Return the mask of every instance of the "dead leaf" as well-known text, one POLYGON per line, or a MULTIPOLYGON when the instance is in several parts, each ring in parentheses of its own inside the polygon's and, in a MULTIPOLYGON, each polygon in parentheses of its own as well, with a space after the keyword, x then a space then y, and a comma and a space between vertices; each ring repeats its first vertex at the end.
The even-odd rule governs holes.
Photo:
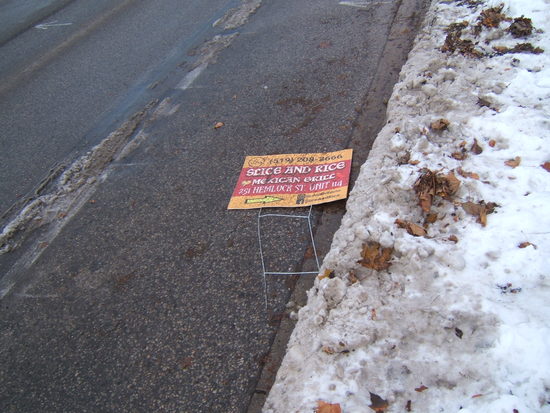
POLYGON ((216 122, 214 126, 214 129, 218 129, 224 126, 225 124, 222 122, 216 122))
POLYGON ((482 147, 478 144, 477 139, 474 139, 474 143, 472 144, 471 151, 472 152, 477 155, 481 154, 483 151, 482 147))
POLYGON ((452 158, 456 159, 457 160, 465 160, 467 157, 467 155, 465 151, 456 151, 458 152, 454 152, 451 154, 452 158))
POLYGON ((418 160, 411 160, 407 162, 409 163, 407 164, 412 165, 417 165, 421 162, 418 160))
POLYGON ((462 339, 463 335, 463 331, 461 329, 457 328, 455 328, 455 335, 460 339, 462 339))
POLYGON ((491 147, 495 147, 496 143, 496 141, 492 139, 488 142, 488 145, 491 147))
POLYGON ((518 247, 524 249, 522 248, 527 248, 529 246, 533 246, 534 249, 537 249, 537 246, 534 244, 530 242, 523 242, 519 244, 518 247))
POLYGON ((327 346, 323 346, 321 350, 327 354, 331 355, 335 353, 335 350, 331 347, 327 346))
POLYGON ((433 122, 430 124, 430 128, 433 130, 440 131, 446 130, 450 124, 450 122, 446 119, 441 118, 441 119, 438 120, 433 122))
POLYGON ((318 405, 316 409, 316 413, 343 413, 339 404, 333 404, 329 403, 319 400, 318 405))
POLYGON ((425 217, 424 225, 432 224, 436 222, 438 218, 438 214, 436 213, 429 213, 431 214, 427 214, 426 219, 425 217))
POLYGON ((521 157, 517 156, 513 159, 512 159, 505 161, 505 165, 506 165, 510 167, 515 168, 521 164, 521 157))
POLYGON ((464 210, 471 215, 478 217, 477 222, 481 224, 481 225, 485 227, 487 223, 487 215, 493 213, 495 209, 498 205, 492 202, 486 203, 483 201, 478 202, 480 203, 466 202, 462 203, 461 205, 464 210))
POLYGON ((348 275, 348 279, 351 284, 354 284, 358 282, 359 280, 356 275, 355 272, 356 271, 351 270, 348 275))
POLYGON ((408 221, 403 221, 399 219, 396 219, 395 224, 399 227, 405 229, 410 235, 417 236, 426 236, 427 234, 426 230, 422 227, 418 225, 408 221))
POLYGON ((310 259, 314 257, 314 251, 312 246, 308 246, 305 251, 304 255, 304 259, 310 259))
POLYGON ((543 168, 548 172, 550 172, 550 162, 546 162, 540 166, 543 168))
POLYGON ((416 392, 422 392, 428 389, 428 387, 426 387, 426 386, 422 384, 420 387, 416 388, 415 389, 416 392))
POLYGON ((324 273, 321 275, 320 273, 318 277, 320 279, 329 278, 331 279, 335 277, 334 270, 329 269, 325 269, 324 273))
POLYGON ((476 394, 471 397, 473 398, 478 398, 483 396, 483 394, 476 394))
POLYGON ((378 413, 384 413, 388 409, 389 405, 388 401, 383 399, 379 396, 378 395, 371 392, 370 391, 370 395, 371 405, 368 406, 373 410, 378 413))
POLYGON ((361 253, 362 259, 358 261, 361 265, 367 268, 373 269, 378 271, 388 269, 391 265, 390 260, 393 252, 393 248, 385 248, 381 246, 378 242, 374 241, 367 241, 367 243, 363 244, 363 248, 361 253))
POLYGON ((412 401, 410 400, 408 400, 406 404, 405 408, 407 412, 412 412, 412 401))
POLYGON ((460 166, 457 170, 458 174, 463 177, 478 180, 480 179, 479 175, 476 173, 464 171, 460 166))
POLYGON ((372 308, 374 309, 371 309, 371 320, 376 320, 377 316, 376 309, 372 308))
POLYGON ((422 173, 413 186, 419 200, 419 204, 424 212, 429 213, 431 208, 434 196, 439 196, 443 198, 448 198, 456 193, 460 185, 460 181, 456 177, 453 172, 449 172, 446 176, 440 173, 436 173, 428 169, 424 169, 422 173))
POLYGON ((453 242, 456 243, 459 241, 457 236, 455 235, 450 235, 448 238, 448 240, 453 242))
POLYGON ((332 46, 332 43, 329 41, 322 41, 321 43, 320 41, 319 48, 324 49, 328 48, 332 46))

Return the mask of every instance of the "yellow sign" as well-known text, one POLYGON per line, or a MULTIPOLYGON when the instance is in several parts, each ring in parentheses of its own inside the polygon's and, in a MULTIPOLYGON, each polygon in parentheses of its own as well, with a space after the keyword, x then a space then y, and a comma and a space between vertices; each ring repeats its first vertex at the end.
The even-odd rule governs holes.
POLYGON ((295 154, 288 154, 257 156, 247 156, 237 183, 229 204, 228 209, 246 209, 266 207, 301 207, 324 203, 347 198, 352 155, 352 148, 340 151, 325 153, 295 154))

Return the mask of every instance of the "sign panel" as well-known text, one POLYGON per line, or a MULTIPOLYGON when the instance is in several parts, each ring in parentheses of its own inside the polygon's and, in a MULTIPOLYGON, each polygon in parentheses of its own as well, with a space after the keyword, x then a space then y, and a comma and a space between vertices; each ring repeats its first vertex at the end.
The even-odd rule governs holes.
POLYGON ((325 153, 295 154, 287 154, 260 156, 247 156, 229 204, 228 209, 246 209, 268 207, 301 207, 324 203, 347 198, 352 155, 352 148, 340 151, 325 153))

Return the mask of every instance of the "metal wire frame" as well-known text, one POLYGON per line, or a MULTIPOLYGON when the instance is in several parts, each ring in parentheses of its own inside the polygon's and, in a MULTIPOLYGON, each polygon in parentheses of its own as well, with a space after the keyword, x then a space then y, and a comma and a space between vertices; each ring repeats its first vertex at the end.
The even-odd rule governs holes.
POLYGON ((319 274, 320 266, 314 239, 311 221, 312 209, 311 205, 307 215, 276 214, 271 213, 267 214, 262 214, 262 208, 259 209, 257 221, 257 229, 262 269, 264 289, 264 297, 266 312, 268 308, 267 289, 267 284, 266 275, 302 275, 319 274), (317 269, 317 271, 286 272, 280 272, 266 271, 266 267, 264 257, 261 234, 261 218, 265 217, 277 217, 307 219, 309 232, 317 269))

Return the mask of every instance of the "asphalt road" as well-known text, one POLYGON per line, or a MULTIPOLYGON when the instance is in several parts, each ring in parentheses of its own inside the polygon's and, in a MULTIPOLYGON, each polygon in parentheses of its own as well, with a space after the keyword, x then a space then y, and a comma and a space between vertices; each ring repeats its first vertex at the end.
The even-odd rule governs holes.
MULTIPOLYGON (((245 412, 249 405, 293 285, 293 279, 268 279, 268 310, 264 309, 264 295, 257 239, 257 211, 228 211, 226 207, 245 155, 331 151, 349 147, 357 148, 356 166, 362 161, 383 118, 383 101, 408 50, 425 1, 359 1, 344 5, 335 0, 223 1, 105 1, 89 2, 74 0, 8 39, 0 49, 0 177, 0 203, 6 223, 27 203, 37 201, 35 213, 2 242, 12 250, 0 256, 0 410, 8 412, 140 411, 245 412), (56 179, 65 171, 68 182, 58 185, 56 179), (77 160, 101 141, 102 147, 77 160)), ((262 221, 267 265, 274 270, 297 270, 312 265, 307 256, 308 234, 301 219, 262 221)), ((331 236, 322 225, 343 212, 341 205, 314 208, 314 220, 318 222, 320 254, 325 252, 331 236)))

